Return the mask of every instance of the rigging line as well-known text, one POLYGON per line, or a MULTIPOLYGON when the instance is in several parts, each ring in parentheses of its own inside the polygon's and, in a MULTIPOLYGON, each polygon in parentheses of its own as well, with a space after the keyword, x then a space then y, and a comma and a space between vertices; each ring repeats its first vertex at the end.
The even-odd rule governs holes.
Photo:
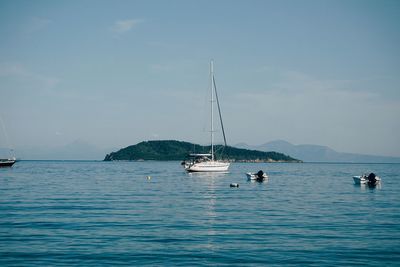
POLYGON ((6 143, 4 144, 7 146, 9 145, 9 141, 7 133, 5 129, 5 126, 2 118, 0 115, 0 122, 2 130, 5 140, 6 143))
MULTIPOLYGON (((0 123, 3 133, 5 139, 5 143, 2 145, 6 145, 4 146, 9 149, 9 156, 12 157, 13 157, 14 153, 13 151, 14 151, 13 147, 10 142, 6 131, 4 122, 1 116, 0 117, 0 123)), ((0 144, 1 146, 1 142, 0 144)))
POLYGON ((227 145, 226 138, 223 124, 221 112, 220 107, 217 91, 215 79, 215 77, 213 77, 213 84, 214 86, 216 99, 219 113, 220 121, 223 134, 224 142, 226 148, 227 145))

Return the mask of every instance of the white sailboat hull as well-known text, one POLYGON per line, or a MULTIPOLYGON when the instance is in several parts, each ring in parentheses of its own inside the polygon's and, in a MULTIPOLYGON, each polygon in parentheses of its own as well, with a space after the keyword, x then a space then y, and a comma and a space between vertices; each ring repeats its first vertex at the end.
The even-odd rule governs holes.
POLYGON ((0 159, 0 167, 11 167, 16 161, 16 159, 14 158, 10 159, 0 159))
POLYGON ((230 163, 218 161, 206 161, 204 162, 199 162, 191 164, 189 163, 185 164, 185 170, 191 172, 227 172, 230 165, 230 163))

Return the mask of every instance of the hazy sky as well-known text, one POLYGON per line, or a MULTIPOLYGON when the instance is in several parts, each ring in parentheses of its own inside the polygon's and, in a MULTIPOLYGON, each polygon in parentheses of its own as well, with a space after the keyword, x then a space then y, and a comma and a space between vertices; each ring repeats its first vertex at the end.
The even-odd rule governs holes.
POLYGON ((0 0, 0 114, 5 124, 10 141, 15 148, 63 146, 76 140, 84 140, 101 148, 126 146, 143 140, 160 139, 176 139, 204 144, 208 142, 208 107, 209 62, 212 57, 215 61, 215 72, 228 143, 261 144, 278 138, 297 144, 317 144, 329 146, 339 151, 384 155, 400 156, 400 1, 209 1, 8 1, 0 0))

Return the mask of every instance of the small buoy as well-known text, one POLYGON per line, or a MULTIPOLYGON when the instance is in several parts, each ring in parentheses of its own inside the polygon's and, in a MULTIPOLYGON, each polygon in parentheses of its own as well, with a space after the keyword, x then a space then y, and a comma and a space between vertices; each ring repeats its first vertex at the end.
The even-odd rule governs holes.
POLYGON ((147 176, 147 179, 150 180, 151 178, 151 176, 147 176))
POLYGON ((239 184, 237 183, 232 183, 231 182, 230 187, 239 187, 239 184))

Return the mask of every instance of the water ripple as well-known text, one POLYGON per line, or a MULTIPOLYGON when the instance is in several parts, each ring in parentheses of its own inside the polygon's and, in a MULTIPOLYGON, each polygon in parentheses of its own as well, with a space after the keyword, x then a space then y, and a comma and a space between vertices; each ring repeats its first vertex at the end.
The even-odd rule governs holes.
POLYGON ((36 162, 22 161, 7 169, 0 169, 0 266, 111 266, 117 265, 180 266, 330 266, 397 266, 400 261, 400 165, 390 164, 232 164, 231 173, 215 175, 189 174, 184 172, 178 162, 36 162), (364 169, 372 169, 384 179, 381 188, 367 188, 353 185, 351 175, 362 173, 364 169), (244 172, 266 169, 271 177, 264 183, 247 182, 244 172), (240 188, 229 188, 231 182, 240 183, 240 188))

